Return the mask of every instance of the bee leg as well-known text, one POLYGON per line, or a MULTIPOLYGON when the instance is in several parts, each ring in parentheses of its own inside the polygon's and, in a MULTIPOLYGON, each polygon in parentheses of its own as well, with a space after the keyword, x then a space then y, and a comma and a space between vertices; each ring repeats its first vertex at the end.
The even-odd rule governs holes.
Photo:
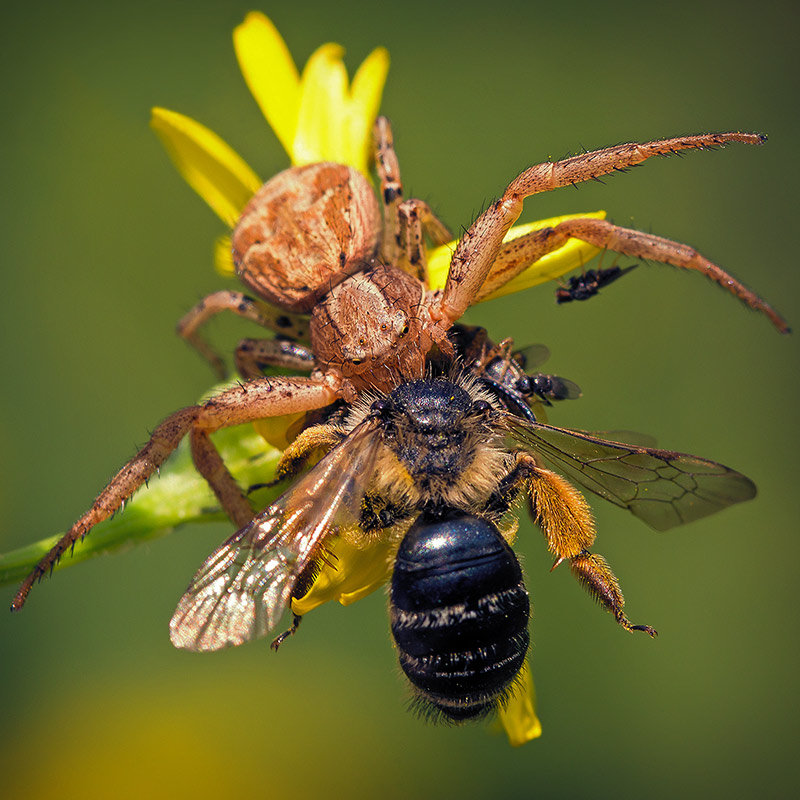
POLYGON ((545 537, 549 550, 559 561, 576 556, 590 546, 596 537, 594 520, 588 505, 580 492, 558 474, 538 466, 533 458, 525 453, 518 456, 527 473, 527 489, 531 516, 540 527, 545 537))
POLYGON ((376 537, 398 524, 411 518, 414 514, 412 505, 394 504, 379 495, 369 493, 364 496, 359 517, 359 527, 366 537, 376 537))
POLYGON ((296 633, 302 619, 302 615, 293 614, 293 619, 291 627, 278 636, 271 642, 270 647, 276 653, 285 640, 296 633))
POLYGON ((657 637, 657 631, 650 626, 632 624, 624 614, 624 599, 617 579, 607 562, 601 556, 585 550, 569 560, 570 570, 577 580, 600 605, 613 614, 617 622, 627 631, 642 631, 653 637, 657 637))
POLYGON ((519 463, 497 483, 496 488, 487 499, 480 512, 493 522, 500 519, 509 509, 516 499, 528 476, 528 465, 522 462, 522 456, 519 463))
POLYGON ((532 516, 542 529, 550 551, 557 557, 552 569, 568 559, 571 573, 594 599, 612 613, 619 624, 627 631, 641 630, 654 637, 658 634, 651 626, 633 625, 623 613, 624 599, 617 579, 608 564, 601 556, 590 553, 587 549, 595 540, 595 528, 591 512, 583 496, 562 477, 537 465, 531 456, 524 454, 519 457, 523 469, 527 469, 529 501, 532 516))
POLYGON ((259 485, 258 488, 274 486, 283 481, 297 476, 306 465, 316 451, 323 455, 341 441, 342 435, 333 425, 320 424, 308 428, 300 433, 295 440, 287 446, 275 470, 275 476, 273 480, 267 483, 259 485))

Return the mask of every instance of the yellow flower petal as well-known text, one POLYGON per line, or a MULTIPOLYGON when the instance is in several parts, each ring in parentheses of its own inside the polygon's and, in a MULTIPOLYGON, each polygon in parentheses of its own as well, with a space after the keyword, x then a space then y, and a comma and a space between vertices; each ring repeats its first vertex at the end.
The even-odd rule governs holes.
POLYGON ((356 168, 368 176, 372 150, 372 129, 379 110, 383 90, 388 72, 390 60, 388 51, 381 46, 372 51, 362 63, 353 77, 350 95, 350 107, 348 117, 348 127, 345 138, 348 149, 343 162, 356 168))
POLYGON ((514 693, 499 711, 500 722, 505 730, 511 745, 517 747, 541 736, 542 727, 535 710, 535 690, 527 659, 516 681, 514 693))
POLYGON ((312 55, 303 70, 300 107, 297 128, 291 154, 294 163, 300 165, 324 161, 336 161, 340 163, 345 152, 344 135, 347 113, 348 76, 342 60, 344 49, 336 44, 330 43, 321 46, 312 55))
POLYGON ((297 435, 297 431, 292 428, 297 423, 305 419, 306 412, 298 413, 266 418, 252 422, 255 430, 271 445, 277 449, 283 451, 289 446, 289 442, 297 435))
POLYGON ((227 225, 234 226, 243 208, 262 183, 260 179, 244 161, 219 137, 205 126, 179 113, 156 107, 152 109, 151 126, 160 138, 169 155, 184 178, 227 225))
MULTIPOLYGON (((493 299, 531 287, 557 278, 574 269, 582 267, 592 258, 600 252, 599 248, 576 239, 570 239, 564 246, 544 256, 506 284, 483 300, 493 299)), ((431 288, 440 290, 445 285, 451 257, 457 243, 456 241, 434 249, 428 255, 428 259, 431 288)), ((603 211, 565 215, 537 221, 513 227, 503 240, 509 241, 538 229, 554 226, 563 221, 576 218, 594 218, 603 219, 607 214, 603 211)))
POLYGON ((225 277, 233 277, 235 274, 235 268, 232 253, 232 244, 230 235, 226 235, 218 236, 214 243, 214 264, 217 272, 225 277))
POLYGON ((242 23, 234 31, 234 46, 241 71, 248 86, 265 117, 288 154, 292 155, 300 105, 300 80, 297 68, 284 41, 270 20, 260 12, 250 12, 242 23))
POLYGON ((356 547, 345 538, 337 537, 329 547, 329 564, 325 564, 306 596, 292 601, 292 612, 303 615, 324 603, 335 600, 344 605, 352 604, 386 583, 391 573, 395 545, 385 539, 373 541, 364 547, 356 547))

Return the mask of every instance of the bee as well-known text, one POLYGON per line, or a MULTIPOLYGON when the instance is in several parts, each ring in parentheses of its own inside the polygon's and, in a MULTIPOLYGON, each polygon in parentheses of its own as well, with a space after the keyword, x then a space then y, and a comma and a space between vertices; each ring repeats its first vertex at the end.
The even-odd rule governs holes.
MULTIPOLYGON (((527 649, 528 604, 517 560, 507 543, 516 528, 516 501, 524 499, 558 565, 566 560, 573 575, 625 630, 657 635, 652 627, 629 622, 620 585, 606 560, 590 550, 596 535, 590 507, 570 481, 629 511, 659 531, 686 523, 756 496, 751 480, 726 466, 687 454, 606 440, 590 433, 549 426, 507 409, 496 381, 461 371, 452 375, 404 381, 387 393, 365 393, 342 416, 304 431, 286 453, 283 475, 294 478, 320 448, 328 453, 275 502, 213 552, 190 583, 169 623, 174 646, 203 652, 241 644, 272 632, 292 602, 306 594, 323 565, 336 562, 333 553, 338 538, 362 544, 382 537, 396 550, 391 586, 390 615, 400 661, 420 705, 455 721, 487 714, 508 696, 527 649)), ((272 643, 276 647, 297 629, 301 617, 295 613, 292 626, 272 643)))

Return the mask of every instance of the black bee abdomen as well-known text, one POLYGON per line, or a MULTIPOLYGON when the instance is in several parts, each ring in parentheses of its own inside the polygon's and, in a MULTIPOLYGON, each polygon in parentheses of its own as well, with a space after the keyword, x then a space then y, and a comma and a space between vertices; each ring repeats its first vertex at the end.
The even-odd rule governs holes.
POLYGON ((454 721, 480 716, 492 710, 522 668, 529 643, 529 602, 516 556, 492 523, 474 516, 460 515, 442 519, 423 516, 411 527, 399 547, 391 584, 391 628, 399 653, 400 664, 424 705, 454 721))

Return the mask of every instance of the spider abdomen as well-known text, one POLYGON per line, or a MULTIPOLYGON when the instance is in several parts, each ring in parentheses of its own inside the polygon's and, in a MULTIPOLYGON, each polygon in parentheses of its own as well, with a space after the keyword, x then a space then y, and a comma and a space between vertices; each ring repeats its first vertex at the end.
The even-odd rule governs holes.
POLYGON ((398 649, 400 665, 414 687, 418 704, 451 720, 469 719, 490 712, 504 695, 522 667, 529 644, 528 628, 529 602, 516 556, 493 524, 476 516, 461 515, 442 519, 421 518, 410 528, 399 548, 391 583, 391 628, 398 649))
POLYGON ((233 232, 232 249, 236 273, 241 282, 260 297, 283 309, 299 312, 309 312, 324 293, 372 259, 376 250, 382 225, 379 207, 368 181, 356 169, 338 163, 322 162, 286 169, 271 179, 251 198, 233 232))

